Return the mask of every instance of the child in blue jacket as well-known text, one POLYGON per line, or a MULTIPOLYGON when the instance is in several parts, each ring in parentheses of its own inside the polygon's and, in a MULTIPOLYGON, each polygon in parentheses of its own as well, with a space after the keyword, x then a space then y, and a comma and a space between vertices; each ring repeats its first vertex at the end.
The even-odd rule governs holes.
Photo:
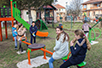
POLYGON ((75 32, 75 40, 71 41, 70 46, 72 56, 64 63, 59 67, 62 68, 66 68, 70 66, 79 64, 84 61, 84 60, 86 56, 87 49, 90 50, 91 48, 91 46, 88 39, 87 38, 84 34, 85 33, 81 30, 75 30, 74 34, 75 32), (73 46, 75 42, 76 41, 75 47, 73 46))
POLYGON ((34 21, 33 21, 29 31, 30 31, 31 35, 31 39, 30 43, 32 44, 32 41, 34 37, 34 43, 36 43, 36 38, 37 26, 36 26, 34 21))
POLYGON ((15 49, 17 49, 17 36, 18 34, 16 28, 17 28, 17 24, 15 24, 13 28, 12 26, 12 34, 14 38, 15 42, 15 49))

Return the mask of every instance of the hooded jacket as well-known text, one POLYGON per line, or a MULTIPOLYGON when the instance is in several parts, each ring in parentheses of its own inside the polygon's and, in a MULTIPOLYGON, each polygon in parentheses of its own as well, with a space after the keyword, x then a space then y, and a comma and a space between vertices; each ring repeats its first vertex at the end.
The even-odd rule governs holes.
POLYGON ((15 27, 12 27, 12 33, 13 37, 16 37, 18 35, 15 27))
POLYGON ((69 45, 68 47, 68 40, 67 42, 68 38, 66 36, 66 38, 64 42, 63 43, 64 36, 63 32, 60 36, 59 40, 56 39, 56 44, 54 48, 55 51, 52 56, 55 60, 58 59, 60 59, 68 55, 69 51, 68 49, 69 45))
POLYGON ((32 34, 34 31, 36 35, 37 30, 37 26, 35 24, 34 28, 31 24, 30 30, 29 30, 31 34, 32 34))
MULTIPOLYGON (((17 38, 19 42, 21 38, 23 36, 26 36, 26 30, 23 29, 23 27, 20 27, 18 30, 18 38, 17 38)), ((24 38, 22 38, 22 39, 26 39, 24 38)))
POLYGON ((70 47, 72 56, 69 58, 69 60, 71 63, 71 64, 75 65, 80 63, 83 62, 86 56, 87 49, 87 45, 85 41, 82 45, 79 45, 80 44, 83 42, 84 38, 80 38, 82 39, 78 39, 79 44, 77 42, 74 48, 73 46, 70 47))

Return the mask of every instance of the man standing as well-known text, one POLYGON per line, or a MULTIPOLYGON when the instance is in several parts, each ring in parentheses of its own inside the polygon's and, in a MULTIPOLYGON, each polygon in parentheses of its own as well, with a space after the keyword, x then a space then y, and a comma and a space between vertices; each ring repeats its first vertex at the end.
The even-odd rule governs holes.
POLYGON ((31 27, 30 28, 31 38, 30 42, 32 45, 32 41, 34 37, 34 43, 36 43, 36 38, 37 26, 36 26, 34 21, 33 20, 31 27))

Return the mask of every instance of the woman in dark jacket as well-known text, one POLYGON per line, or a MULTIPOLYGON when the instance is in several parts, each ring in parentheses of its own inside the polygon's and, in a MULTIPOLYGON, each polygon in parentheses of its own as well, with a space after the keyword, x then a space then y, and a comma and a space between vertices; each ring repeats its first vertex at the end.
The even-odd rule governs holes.
POLYGON ((86 36, 85 36, 83 31, 81 30, 75 30, 74 34, 75 32, 75 38, 72 42, 71 40, 70 47, 72 56, 64 63, 59 67, 62 68, 66 68, 70 66, 79 64, 84 61, 84 60, 86 56, 87 49, 90 50, 91 48, 91 46, 86 36), (76 42, 75 47, 73 47, 75 40, 76 42))

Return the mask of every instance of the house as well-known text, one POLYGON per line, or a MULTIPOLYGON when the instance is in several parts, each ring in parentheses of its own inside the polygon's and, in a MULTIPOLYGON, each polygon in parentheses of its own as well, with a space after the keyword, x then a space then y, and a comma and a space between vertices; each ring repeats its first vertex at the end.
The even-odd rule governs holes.
POLYGON ((102 16, 102 0, 90 0, 81 4, 83 5, 82 9, 82 11, 84 14, 85 12, 87 16, 92 19, 96 17, 98 17, 102 16))
MULTIPOLYGON (((23 9, 25 10, 21 10, 21 18, 25 20, 27 22, 29 22, 28 9, 23 9)), ((32 7, 31 6, 31 11, 32 21, 36 21, 36 12, 34 8, 32 7)))
POLYGON ((56 18, 54 18, 58 21, 65 21, 66 10, 65 7, 64 7, 59 4, 55 4, 57 5, 53 5, 58 9, 56 11, 55 9, 55 14, 56 18))
POLYGON ((52 5, 45 5, 47 6, 44 5, 40 7, 39 8, 36 12, 36 18, 41 19, 44 21, 46 21, 48 23, 52 23, 55 19, 55 10, 58 10, 52 5))

